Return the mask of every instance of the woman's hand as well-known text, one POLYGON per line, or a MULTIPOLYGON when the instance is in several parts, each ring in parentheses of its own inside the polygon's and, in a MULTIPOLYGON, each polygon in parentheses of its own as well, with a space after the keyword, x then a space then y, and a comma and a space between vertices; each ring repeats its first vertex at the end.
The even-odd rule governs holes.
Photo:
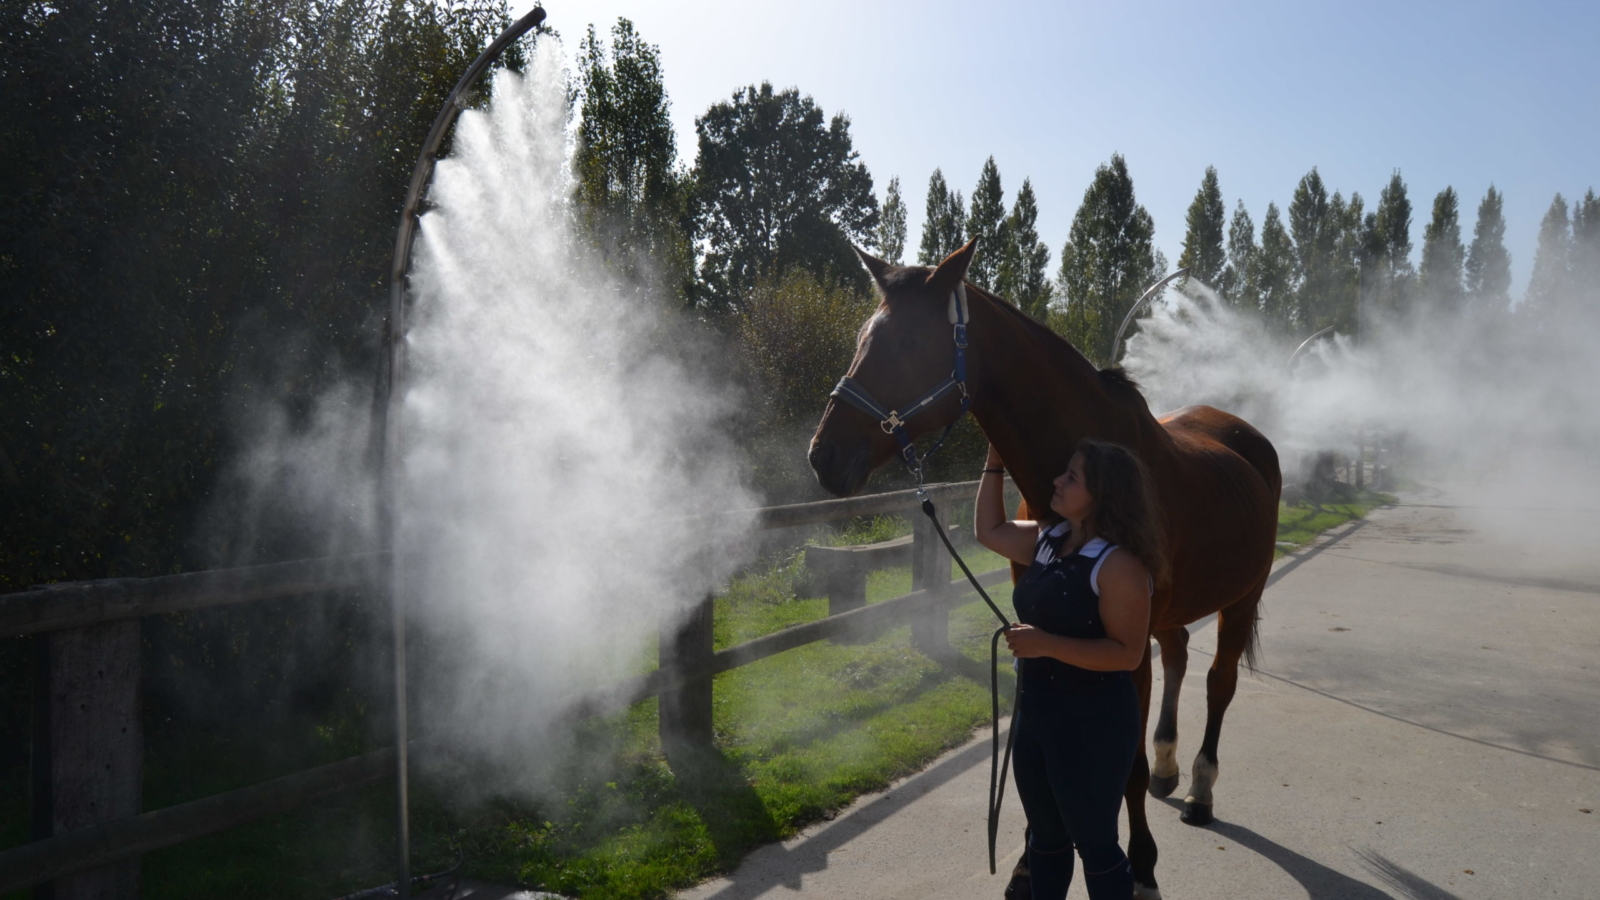
POLYGON ((1009 627, 1003 634, 1013 657, 1026 659, 1050 656, 1053 643, 1057 640, 1056 636, 1027 624, 1017 623, 1009 627))

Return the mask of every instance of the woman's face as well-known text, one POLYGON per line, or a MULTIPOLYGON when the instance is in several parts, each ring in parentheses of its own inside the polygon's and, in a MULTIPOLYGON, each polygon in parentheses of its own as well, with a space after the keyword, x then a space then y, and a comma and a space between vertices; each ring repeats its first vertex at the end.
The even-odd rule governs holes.
POLYGON ((1093 499, 1087 490, 1084 475, 1084 458, 1081 452, 1075 454, 1070 461, 1067 471, 1054 480, 1054 492, 1049 507, 1059 515, 1081 524, 1088 516, 1093 509, 1093 499))

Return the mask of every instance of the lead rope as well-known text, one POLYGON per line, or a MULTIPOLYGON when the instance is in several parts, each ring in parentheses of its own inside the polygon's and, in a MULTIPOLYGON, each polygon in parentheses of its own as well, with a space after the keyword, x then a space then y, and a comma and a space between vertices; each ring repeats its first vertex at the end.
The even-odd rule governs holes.
POLYGON ((917 495, 923 512, 931 521, 933 528, 965 576, 1002 624, 991 636, 991 672, 992 748, 987 827, 990 874, 996 874, 996 846, 1000 812, 1015 732, 1015 721, 1020 693, 1020 677, 1013 698, 1013 724, 1008 728, 1002 763, 998 727, 999 709, 998 660, 998 641, 1012 624, 983 588, 954 547, 938 518, 933 504, 918 477, 917 495))

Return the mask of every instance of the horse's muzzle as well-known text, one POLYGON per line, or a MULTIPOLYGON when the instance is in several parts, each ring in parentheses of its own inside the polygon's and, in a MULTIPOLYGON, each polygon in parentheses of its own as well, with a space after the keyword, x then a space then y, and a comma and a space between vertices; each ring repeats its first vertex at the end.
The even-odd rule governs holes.
POLYGON ((868 447, 863 447, 852 453, 842 453, 832 442, 814 442, 808 455, 808 460, 821 486, 834 496, 845 497, 858 493, 866 484, 870 471, 868 464, 868 447))

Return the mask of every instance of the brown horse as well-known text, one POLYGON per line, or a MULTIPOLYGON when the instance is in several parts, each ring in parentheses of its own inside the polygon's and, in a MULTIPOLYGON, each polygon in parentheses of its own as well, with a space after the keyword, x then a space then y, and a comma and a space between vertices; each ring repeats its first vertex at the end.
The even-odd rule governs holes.
MULTIPOLYGON (((1210 823, 1221 722, 1235 691, 1241 656, 1253 667, 1259 604, 1273 558, 1281 478, 1277 455, 1270 442, 1244 420, 1206 406, 1188 407, 1157 419, 1136 387, 1119 369, 1098 370, 1069 343, 1007 302, 963 281, 976 247, 974 240, 934 267, 897 267, 861 253, 883 301, 861 330, 849 377, 887 409, 901 410, 951 374, 955 292, 964 285, 968 310, 967 390, 973 415, 1006 464, 1029 510, 1047 509, 1054 477, 1065 470, 1076 442, 1085 436, 1114 441, 1133 449, 1150 468, 1162 508, 1171 577, 1152 597, 1151 634, 1160 643, 1165 687, 1155 739, 1156 761, 1153 778, 1142 742, 1126 791, 1130 825, 1129 851, 1139 898, 1160 898, 1154 874, 1157 852, 1144 812, 1144 792, 1164 798, 1177 786, 1176 706, 1187 659, 1187 624, 1217 613, 1219 646, 1207 679, 1207 723, 1181 818, 1194 826, 1210 823)), ((828 403, 811 443, 809 461, 821 485, 838 497, 856 494, 878 466, 899 454, 896 441, 873 417, 836 397, 828 403)), ((959 394, 952 390, 906 421, 911 437, 941 430, 961 413, 959 394)), ((1151 688, 1151 657, 1148 651, 1135 674, 1147 725, 1151 688)))

